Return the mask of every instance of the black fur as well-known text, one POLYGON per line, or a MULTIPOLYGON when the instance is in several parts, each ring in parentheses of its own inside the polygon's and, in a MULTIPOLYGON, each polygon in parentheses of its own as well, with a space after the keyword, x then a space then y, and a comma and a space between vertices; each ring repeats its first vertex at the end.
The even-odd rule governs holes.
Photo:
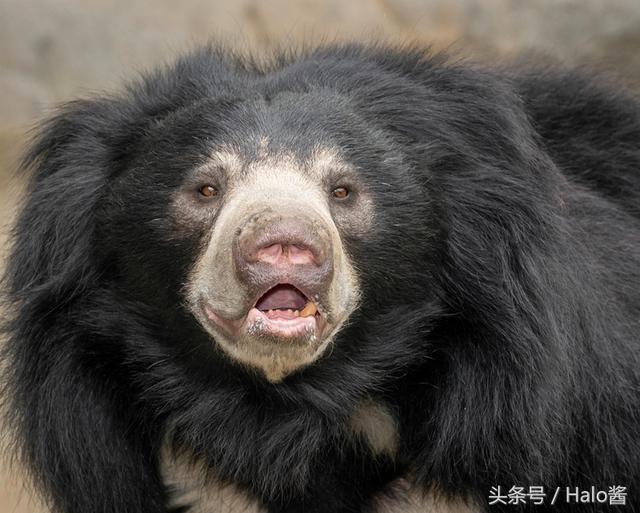
MULTIPOLYGON (((9 414, 24 460, 58 512, 166 512, 166 495, 157 470, 157 453, 170 426, 175 447, 187 447, 220 477, 234 482, 261 500, 271 513, 369 512, 371 497, 397 476, 411 475, 423 486, 486 501, 491 485, 628 487, 628 511, 637 511, 640 464, 640 103, 629 95, 583 75, 552 70, 482 70, 412 50, 348 46, 279 57, 266 66, 207 47, 130 86, 123 95, 71 102, 40 128, 24 162, 33 171, 16 227, 6 278, 11 315, 6 356, 9 414), (230 139, 240 141, 258 129, 268 130, 275 143, 299 152, 315 140, 339 147, 362 174, 376 202, 375 227, 365 238, 342 234, 361 276, 365 300, 328 354, 313 365, 275 386, 234 364, 219 353, 183 305, 182 286, 206 235, 196 230, 177 232, 169 217, 168 198, 186 171, 205 158, 213 145, 230 139), (346 420, 353 407, 366 396, 386 399, 399 419, 400 447, 397 460, 377 457, 346 433, 346 420)), ((600 511, 604 506, 582 505, 575 511, 600 511)))

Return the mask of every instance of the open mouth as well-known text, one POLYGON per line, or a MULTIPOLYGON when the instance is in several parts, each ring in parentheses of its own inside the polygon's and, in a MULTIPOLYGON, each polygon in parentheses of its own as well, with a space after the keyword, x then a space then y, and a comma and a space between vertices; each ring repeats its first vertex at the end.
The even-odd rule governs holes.
POLYGON ((205 304, 205 312, 208 318, 232 336, 240 336, 243 331, 259 337, 264 336, 272 339, 304 342, 321 335, 327 323, 320 311, 319 305, 308 297, 300 290, 292 284, 285 283, 276 285, 262 294, 243 319, 233 320, 224 319, 215 313, 209 306, 205 304))
POLYGON ((270 319, 280 319, 289 320, 301 317, 310 317, 316 315, 318 311, 316 304, 310 300, 300 291, 292 285, 286 284, 282 284, 269 289, 256 303, 255 308, 266 315, 270 319))
POLYGON ((317 304, 294 286, 290 284, 279 284, 265 292, 258 300, 247 316, 248 329, 256 333, 261 332, 280 338, 298 338, 316 335, 321 319, 317 304))

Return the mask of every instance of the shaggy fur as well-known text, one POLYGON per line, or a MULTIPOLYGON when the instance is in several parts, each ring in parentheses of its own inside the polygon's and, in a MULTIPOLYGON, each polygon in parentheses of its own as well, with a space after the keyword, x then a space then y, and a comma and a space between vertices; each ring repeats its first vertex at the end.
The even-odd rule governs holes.
MULTIPOLYGON (((625 92, 579 74, 548 70, 485 70, 448 62, 445 57, 412 50, 348 46, 314 50, 260 64, 211 48, 200 50, 128 87, 122 95, 70 102, 41 127, 24 161, 32 173, 16 228, 6 278, 10 315, 6 355, 8 412, 24 459, 55 511, 71 513, 167 512, 168 496, 157 463, 164 444, 189 454, 217 480, 233 484, 273 513, 366 513, 391 481, 402 477, 449 497, 479 501, 484 510, 491 486, 598 487, 627 486, 627 511, 637 511, 640 467, 640 103, 625 92), (309 367, 274 385, 222 355, 184 306, 183 285, 208 233, 188 226, 177 232, 168 205, 186 170, 202 162, 218 143, 251 132, 259 125, 291 152, 317 142, 340 149, 371 189, 376 215, 373 228, 363 235, 341 234, 361 278, 363 301, 326 355, 309 367), (373 451, 350 427, 352 411, 372 401, 392 412, 398 430, 395 455, 373 451), (283 113, 277 122, 255 113, 254 106, 276 103, 283 113)), ((582 505, 571 511, 601 511, 604 506, 582 505)), ((565 511, 562 501, 548 511, 565 511)))

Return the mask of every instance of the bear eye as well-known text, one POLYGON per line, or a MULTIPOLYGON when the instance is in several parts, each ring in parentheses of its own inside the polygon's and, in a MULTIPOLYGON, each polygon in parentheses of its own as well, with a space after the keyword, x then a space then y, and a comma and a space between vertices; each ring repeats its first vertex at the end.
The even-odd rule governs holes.
POLYGON ((218 190, 214 187, 208 184, 203 186, 199 189, 200 194, 203 196, 208 198, 216 196, 218 194, 218 190))
POLYGON ((332 191, 332 195, 336 198, 339 199, 343 199, 348 197, 350 193, 349 189, 345 187, 337 187, 332 191))

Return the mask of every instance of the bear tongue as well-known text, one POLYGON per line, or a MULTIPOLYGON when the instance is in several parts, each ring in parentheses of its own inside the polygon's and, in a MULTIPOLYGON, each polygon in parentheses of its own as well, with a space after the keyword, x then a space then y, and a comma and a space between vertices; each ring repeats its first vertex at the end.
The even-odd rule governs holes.
POLYGON ((279 309, 301 310, 307 302, 306 297, 297 289, 290 285, 278 285, 265 293, 258 301, 255 307, 259 310, 263 311, 279 309))

